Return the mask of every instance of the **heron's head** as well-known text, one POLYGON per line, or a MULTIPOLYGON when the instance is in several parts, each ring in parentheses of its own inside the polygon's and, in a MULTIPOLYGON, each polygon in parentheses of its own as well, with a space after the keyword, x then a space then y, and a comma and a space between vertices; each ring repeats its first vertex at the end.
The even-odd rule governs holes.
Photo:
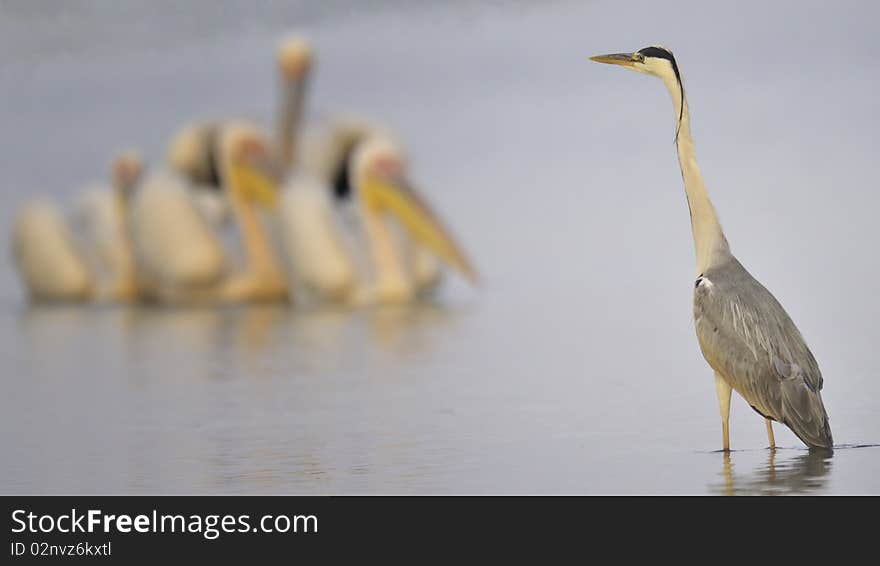
POLYGON ((678 126, 676 132, 677 141, 684 114, 685 100, 683 85, 678 66, 672 53, 669 49, 658 46, 649 46, 632 53, 625 53, 602 55, 590 57, 593 61, 621 66, 641 73, 654 75, 662 79, 674 97, 679 96, 678 126))
POLYGON ((590 57, 593 61, 621 66, 638 72, 657 76, 662 78, 673 77, 680 82, 680 76, 677 64, 671 51, 663 47, 657 46, 649 46, 632 53, 625 53, 602 55, 590 57))
POLYGON ((301 37, 295 36, 284 38, 279 45, 277 53, 277 59, 280 71, 283 78, 288 81, 298 81, 303 79, 308 73, 311 67, 312 61, 312 50, 307 40, 301 37))
POLYGON ((111 177, 113 186, 116 190, 123 198, 127 198, 130 194, 143 172, 144 166, 143 161, 139 153, 135 150, 128 149, 122 152, 115 158, 111 166, 111 177))
POLYGON ((399 221, 412 237, 460 272, 474 284, 478 278, 467 257, 428 205, 412 187, 406 175, 406 159, 398 145, 385 135, 371 135, 359 143, 353 154, 350 175, 355 190, 365 213, 386 213, 399 221))
POLYGON ((232 197, 248 203, 256 204, 272 209, 276 207, 281 176, 269 139, 257 129, 247 124, 230 124, 223 127, 220 143, 224 172, 224 182, 232 197))

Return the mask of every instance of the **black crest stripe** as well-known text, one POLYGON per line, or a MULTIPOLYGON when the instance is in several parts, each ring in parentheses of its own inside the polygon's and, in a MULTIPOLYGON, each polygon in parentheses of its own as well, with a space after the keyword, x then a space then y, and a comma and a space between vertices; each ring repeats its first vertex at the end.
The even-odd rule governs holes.
POLYGON ((664 48, 655 46, 651 46, 642 49, 637 52, 646 57, 660 58, 668 60, 672 67, 680 88, 681 97, 679 121, 678 127, 676 131, 676 141, 677 139, 683 115, 684 93, 680 72, 673 54, 668 50, 664 48))

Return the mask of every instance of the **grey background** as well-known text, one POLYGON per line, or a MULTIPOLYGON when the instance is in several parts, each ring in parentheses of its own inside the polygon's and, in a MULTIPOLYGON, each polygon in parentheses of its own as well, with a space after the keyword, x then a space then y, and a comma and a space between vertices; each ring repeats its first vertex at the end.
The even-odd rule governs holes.
POLYGON ((0 262, 0 307, 2 492, 268 492, 272 493, 425 492, 702 493, 878 493, 878 448, 841 448, 832 459, 810 458, 790 432, 776 428, 782 451, 770 458, 761 419, 735 398, 732 417, 733 456, 723 461, 713 380, 695 342, 691 316, 693 246, 673 142, 673 109, 659 80, 592 63, 587 56, 663 44, 676 52, 690 104, 700 165, 734 253, 785 305, 811 346, 827 380, 823 393, 838 444, 878 443, 878 359, 876 128, 878 122, 876 8, 871 2, 490 2, 412 3, 40 2, 0 2, 0 226, 0 247, 9 250, 9 228, 17 206, 32 194, 49 194, 67 203, 88 182, 102 179, 114 151, 134 144, 157 164, 168 136, 185 120, 237 114, 271 125, 276 96, 272 52, 281 33, 301 30, 313 40, 318 58, 309 105, 311 119, 347 110, 384 120, 408 143, 414 176, 471 252, 487 283, 478 292, 452 280, 439 304, 410 310, 299 313, 273 308, 208 310, 28 309, 9 261, 0 262))

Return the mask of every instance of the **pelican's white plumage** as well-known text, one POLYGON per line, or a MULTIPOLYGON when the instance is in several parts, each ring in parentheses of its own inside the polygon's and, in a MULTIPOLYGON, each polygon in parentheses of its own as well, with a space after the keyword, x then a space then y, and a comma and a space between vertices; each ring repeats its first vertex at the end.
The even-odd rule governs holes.
POLYGON ((92 295, 92 283, 87 265, 80 250, 76 245, 71 228, 59 208, 51 201, 40 199, 25 203, 18 213, 13 225, 13 255, 23 286, 33 301, 85 301, 92 295))
POLYGON ((280 241, 289 264, 288 269, 292 285, 317 300, 346 301, 351 298, 358 285, 358 276, 350 244, 345 238, 344 229, 331 201, 332 197, 327 185, 314 178, 303 175, 289 181, 282 194, 280 203, 278 228, 280 241))
POLYGON ((133 299, 136 294, 136 286, 134 278, 134 261, 127 231, 125 204, 120 203, 116 195, 105 187, 94 186, 87 189, 74 203, 71 218, 74 231, 79 242, 91 276, 94 283, 94 300, 124 300, 133 299))
POLYGON ((130 300, 136 297, 137 288, 133 260, 128 236, 126 202, 143 170, 143 163, 135 151, 124 151, 114 160, 111 169, 111 188, 94 186, 78 197, 74 203, 71 217, 67 218, 55 204, 45 200, 35 201, 24 206, 16 219, 13 236, 16 261, 26 288, 34 300, 70 301, 95 300, 130 300))
POLYGON ((138 290, 135 265, 129 231, 129 200, 143 172, 143 162, 135 151, 125 151, 114 160, 111 171, 111 187, 94 186, 87 189, 73 204, 72 221, 76 235, 88 263, 94 286, 94 299, 101 301, 129 301, 137 298, 138 290))
MULTIPOLYGON (((359 140, 372 130, 372 126, 360 120, 340 120, 331 125, 312 130, 307 137, 303 147, 300 170, 289 176, 282 192, 276 233, 285 253, 291 284, 303 291, 303 298, 317 302, 352 303, 364 283, 362 263, 358 263, 357 235, 343 216, 340 202, 334 192, 334 185, 341 174, 346 176, 350 154, 359 140)), ((278 125, 282 136, 295 134, 294 130, 278 125)), ((294 142, 279 140, 280 147, 292 147, 294 142)))
POLYGON ((143 276, 151 285, 163 288, 186 288, 208 286, 218 283, 226 273, 227 261, 225 252, 220 241, 196 205, 183 180, 168 172, 157 172, 146 179, 135 196, 131 204, 131 227, 137 261, 143 276))
POLYGON ((168 147, 166 158, 169 169, 180 175, 188 181, 187 187, 192 203, 213 227, 220 228, 230 220, 230 210, 228 200, 221 188, 217 142, 219 133, 224 124, 216 122, 196 122, 185 126, 173 135, 168 147))

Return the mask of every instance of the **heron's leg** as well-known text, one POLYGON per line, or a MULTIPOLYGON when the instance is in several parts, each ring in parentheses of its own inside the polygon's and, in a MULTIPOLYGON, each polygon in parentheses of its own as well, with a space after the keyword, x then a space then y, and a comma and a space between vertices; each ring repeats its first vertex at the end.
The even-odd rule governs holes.
POLYGON ((723 450, 728 453, 730 449, 729 434, 729 418, 731 395, 732 390, 730 386, 719 373, 715 372, 715 382, 722 422, 723 444, 723 450))
POLYGON ((768 438, 769 444, 769 448, 774 451, 776 447, 774 435, 772 427, 772 422, 769 418, 765 418, 767 429, 768 438))

